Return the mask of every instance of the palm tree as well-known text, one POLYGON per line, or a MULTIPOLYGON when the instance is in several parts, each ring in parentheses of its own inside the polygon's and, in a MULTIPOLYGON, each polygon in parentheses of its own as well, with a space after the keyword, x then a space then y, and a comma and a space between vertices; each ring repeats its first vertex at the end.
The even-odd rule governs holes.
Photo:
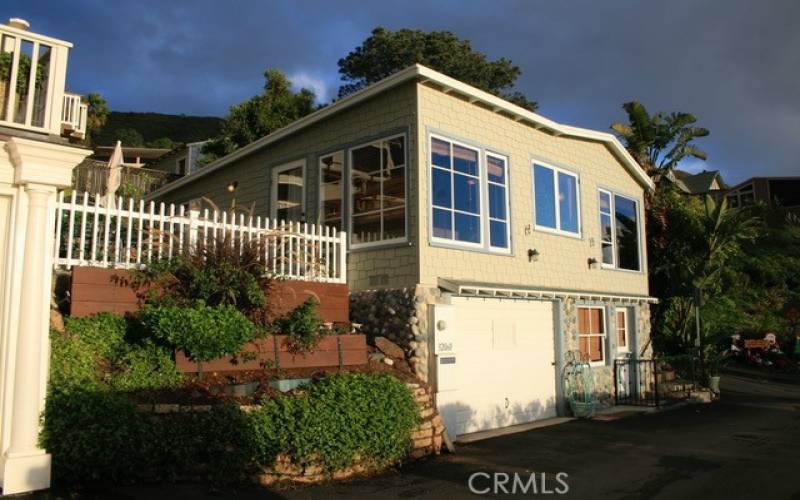
POLYGON ((667 113, 661 112, 650 115, 644 105, 637 101, 623 103, 623 108, 628 115, 629 123, 615 123, 610 126, 618 135, 636 161, 657 181, 670 174, 675 167, 681 160, 691 157, 706 160, 706 153, 693 144, 693 140, 710 135, 706 128, 694 126, 698 119, 692 114, 680 112, 667 113))

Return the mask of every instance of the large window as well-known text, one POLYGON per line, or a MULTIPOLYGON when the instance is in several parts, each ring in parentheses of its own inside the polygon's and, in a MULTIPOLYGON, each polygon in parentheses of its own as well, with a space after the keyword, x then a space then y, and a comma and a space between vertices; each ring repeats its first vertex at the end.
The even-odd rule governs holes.
POLYGON ((557 168, 536 162, 533 166, 535 211, 535 222, 537 229, 575 236, 580 235, 580 203, 578 189, 578 178, 576 174, 557 168))
POLYGON ((613 268, 636 271, 640 271, 640 252, 638 206, 635 200, 603 190, 599 190, 599 204, 601 235, 601 249, 603 266, 613 268))
POLYGON ((342 229, 343 197, 343 182, 342 184, 344 153, 340 151, 332 154, 320 157, 319 162, 320 196, 320 220, 321 224, 334 227, 338 230, 342 229))
POLYGON ((431 233, 433 241, 507 252, 509 247, 508 168, 507 158, 493 153, 483 153, 478 149, 443 138, 431 136, 431 233), (484 200, 488 205, 488 210, 483 207, 484 200))
POLYGON ((591 363, 589 364, 603 364, 605 361, 605 345, 606 341, 605 318, 604 309, 600 307, 577 307, 578 317, 579 349, 583 360, 591 363))
POLYGON ((406 156, 404 135, 373 142, 350 151, 350 171, 352 202, 351 211, 351 242, 352 246, 404 241, 406 237, 406 156))

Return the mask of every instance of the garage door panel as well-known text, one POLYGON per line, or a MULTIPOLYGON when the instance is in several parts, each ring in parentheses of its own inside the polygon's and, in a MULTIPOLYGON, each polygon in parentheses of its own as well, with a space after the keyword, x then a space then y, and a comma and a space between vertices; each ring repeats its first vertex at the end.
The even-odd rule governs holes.
POLYGON ((453 390, 438 392, 437 403, 450 432, 455 435, 518 424, 555 416, 554 330, 552 303, 540 301, 453 298, 456 350, 454 354, 457 363, 445 373, 442 369, 436 376, 451 377, 439 387, 448 387, 453 390))

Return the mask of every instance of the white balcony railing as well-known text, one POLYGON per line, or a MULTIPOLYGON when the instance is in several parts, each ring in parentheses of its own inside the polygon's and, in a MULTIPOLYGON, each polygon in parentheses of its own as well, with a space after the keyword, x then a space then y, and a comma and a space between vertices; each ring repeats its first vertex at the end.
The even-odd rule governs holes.
POLYGON ((84 139, 86 132, 86 126, 88 110, 88 105, 83 103, 81 95, 65 92, 63 101, 61 123, 63 133, 68 133, 73 137, 80 139, 84 139))
POLYGON ((72 45, 67 42, 30 32, 26 21, 12 18, 7 25, 0 25, 0 126, 18 128, 47 134, 60 135, 66 131, 78 138, 85 134, 86 118, 86 106, 80 102, 80 97, 70 93, 68 99, 64 92, 65 86, 68 53, 72 45))

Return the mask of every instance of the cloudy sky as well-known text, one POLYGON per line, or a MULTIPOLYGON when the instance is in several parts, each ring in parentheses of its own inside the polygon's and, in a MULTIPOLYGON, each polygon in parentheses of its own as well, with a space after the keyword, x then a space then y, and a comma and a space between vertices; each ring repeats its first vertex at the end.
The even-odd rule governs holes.
POLYGON ((640 100, 651 110, 694 112, 712 135, 699 143, 709 154, 709 162, 684 165, 690 170, 719 169, 733 183, 754 175, 800 175, 800 2, 793 0, 688 0, 652 1, 628 0, 462 0, 431 2, 401 1, 303 1, 75 0, 71 1, 4 0, 4 17, 25 17, 36 31, 74 42, 69 69, 69 88, 75 92, 102 92, 114 110, 224 116, 229 106, 261 91, 264 68, 281 68, 297 83, 314 89, 322 102, 335 95, 339 82, 336 61, 358 45, 375 26, 452 31, 492 57, 510 57, 523 71, 517 88, 540 103, 540 113, 559 122, 600 129, 625 118, 620 105, 631 98, 640 100))

